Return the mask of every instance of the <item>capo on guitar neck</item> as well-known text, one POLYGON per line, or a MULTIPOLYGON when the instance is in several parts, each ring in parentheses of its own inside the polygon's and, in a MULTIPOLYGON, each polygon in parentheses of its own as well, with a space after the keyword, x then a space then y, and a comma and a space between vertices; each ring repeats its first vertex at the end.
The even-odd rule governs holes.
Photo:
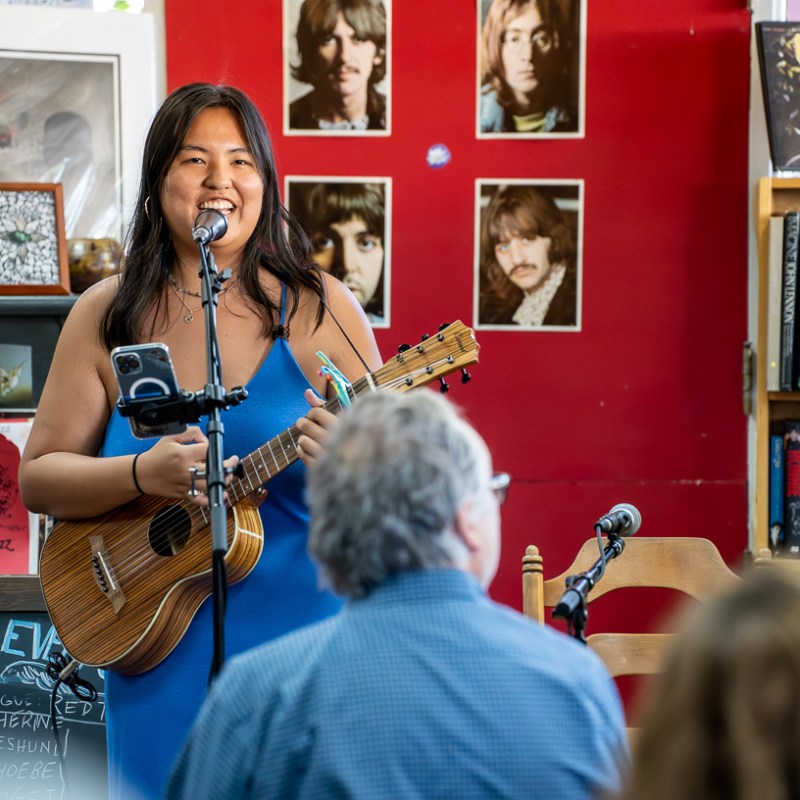
POLYGON ((352 384, 335 366, 322 351, 317 351, 316 355, 323 362, 323 366, 319 369, 318 374, 326 378, 333 386, 337 397, 342 408, 349 408, 352 404, 348 390, 352 390, 352 384))

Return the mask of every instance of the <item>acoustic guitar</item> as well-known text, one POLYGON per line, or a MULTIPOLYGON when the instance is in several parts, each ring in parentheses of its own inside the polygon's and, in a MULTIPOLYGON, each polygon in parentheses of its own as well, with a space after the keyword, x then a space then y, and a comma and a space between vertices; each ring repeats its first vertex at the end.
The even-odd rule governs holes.
MULTIPOLYGON (((44 544, 40 559, 40 581, 47 608, 61 642, 74 659, 89 666, 106 668, 128 675, 141 673, 157 665, 175 648, 204 599, 212 592, 210 511, 187 501, 145 495, 102 515, 90 519, 57 522, 44 544)), ((227 487, 228 517, 226 567, 230 584, 242 580, 255 566, 263 549, 264 537, 258 507, 266 495, 264 484, 297 460, 298 429, 293 425, 242 459, 240 474, 227 487)), ((375 372, 356 381, 348 391, 352 398, 373 391, 404 391, 428 383, 477 362, 479 348, 472 330, 457 321, 412 348, 404 349, 375 372)), ((337 397, 326 401, 325 408, 337 414, 343 405, 337 397)))

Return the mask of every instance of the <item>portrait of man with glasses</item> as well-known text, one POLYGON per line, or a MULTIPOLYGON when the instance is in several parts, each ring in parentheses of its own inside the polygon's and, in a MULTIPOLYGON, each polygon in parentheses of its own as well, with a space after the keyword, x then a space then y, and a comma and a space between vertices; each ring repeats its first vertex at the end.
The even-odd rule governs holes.
POLYGON ((581 0, 486 0, 482 4, 482 25, 480 33, 480 46, 478 116, 478 135, 553 136, 582 136, 580 107, 581 15, 581 0))

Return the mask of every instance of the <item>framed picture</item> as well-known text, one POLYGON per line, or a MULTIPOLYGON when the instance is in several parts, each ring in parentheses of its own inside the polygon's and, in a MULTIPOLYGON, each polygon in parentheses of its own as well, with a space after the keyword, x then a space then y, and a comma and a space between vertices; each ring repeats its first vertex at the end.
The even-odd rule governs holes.
POLYGON ((391 0, 363 0, 358 7, 343 5, 332 0, 283 0, 284 134, 311 136, 388 136, 391 131, 391 0))
POLYGON ((386 177, 337 177, 285 176, 285 203, 291 215, 303 228, 311 241, 315 259, 322 269, 342 281, 353 293, 375 328, 388 327, 390 322, 391 179, 386 177))
POLYGON ((475 191, 475 255, 474 316, 477 328, 523 331, 581 331, 583 180, 478 179, 475 191))
POLYGON ((0 294, 70 294, 70 289, 63 207, 63 192, 61 184, 40 184, 0 183, 0 294))
POLYGON ((33 354, 31 345, 19 344, 5 344, 0 341, 0 412, 22 411, 32 413, 35 409, 33 389, 33 354))
POLYGON ((499 138, 584 138, 584 125, 587 3, 583 0, 558 0, 544 5, 503 0, 477 0, 477 74, 476 133, 478 138, 494 139, 499 138))
POLYGON ((17 478, 22 452, 31 429, 32 418, 0 419, 0 485, 3 490, 0 494, 0 574, 31 574, 37 572, 41 521, 40 515, 29 512, 22 503, 17 478))
POLYGON ((779 171, 790 170, 800 170, 800 58, 800 22, 757 22, 755 27, 770 151, 774 169, 779 171))
POLYGON ((64 226, 67 238, 111 238, 121 242, 127 221, 127 210, 133 207, 138 187, 142 149, 148 125, 156 108, 156 66, 153 19, 150 15, 106 14, 78 8, 46 8, 14 5, 0 7, 0 181, 23 183, 62 183, 64 190, 64 226))

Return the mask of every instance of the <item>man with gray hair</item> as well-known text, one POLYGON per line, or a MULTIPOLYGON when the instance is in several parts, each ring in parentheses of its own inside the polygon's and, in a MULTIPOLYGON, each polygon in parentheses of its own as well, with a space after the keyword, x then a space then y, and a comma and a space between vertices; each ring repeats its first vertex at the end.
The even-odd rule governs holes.
POLYGON ((502 798, 591 798, 617 789, 628 755, 623 714, 613 681, 597 658, 585 646, 488 599, 484 591, 496 572, 499 555, 499 504, 509 476, 492 475, 490 454, 482 440, 445 399, 424 390, 401 395, 377 394, 358 401, 333 432, 328 446, 308 475, 312 521, 309 548, 330 587, 350 600, 340 614, 232 659, 211 693, 176 764, 167 798, 502 798))

